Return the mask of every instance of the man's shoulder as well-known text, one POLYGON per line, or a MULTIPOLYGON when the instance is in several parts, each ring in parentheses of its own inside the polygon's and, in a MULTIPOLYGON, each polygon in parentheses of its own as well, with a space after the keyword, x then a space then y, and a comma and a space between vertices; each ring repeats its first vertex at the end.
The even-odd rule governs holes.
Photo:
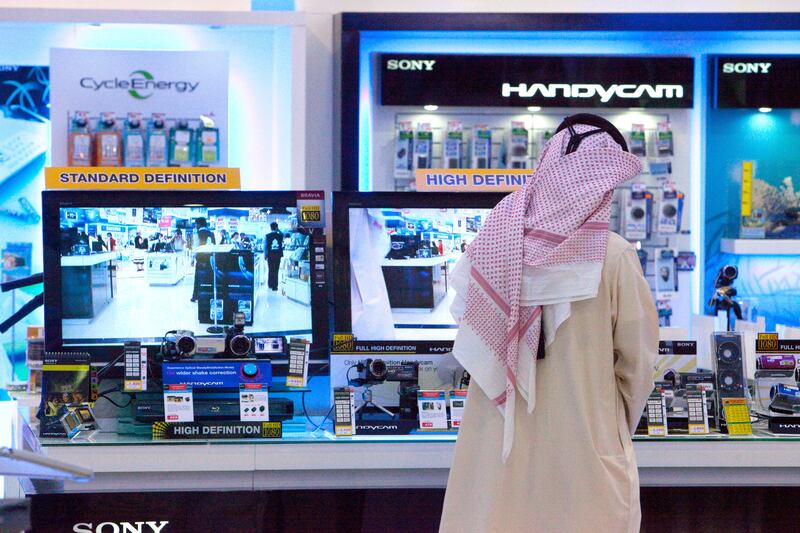
POLYGON ((607 260, 613 258, 617 258, 632 250, 635 251, 634 246, 628 241, 617 233, 609 231, 608 236, 607 252, 606 254, 607 260))

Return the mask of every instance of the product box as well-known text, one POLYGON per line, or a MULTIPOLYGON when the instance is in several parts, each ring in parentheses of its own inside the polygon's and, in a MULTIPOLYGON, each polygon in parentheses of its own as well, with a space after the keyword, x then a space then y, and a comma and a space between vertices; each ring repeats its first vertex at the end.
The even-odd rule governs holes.
POLYGON ((671 372, 676 378, 680 374, 695 372, 697 368, 697 341, 659 341, 659 352, 656 359, 653 377, 654 381, 664 381, 671 372))
POLYGON ((640 124, 633 124, 631 128, 629 150, 631 154, 643 157, 647 156, 646 143, 646 137, 644 125, 640 124))
POLYGON ((623 190, 624 196, 622 217, 623 236, 629 240, 642 240, 647 239, 649 231, 650 209, 650 204, 649 200, 653 196, 646 190, 646 186, 642 183, 633 183, 630 190, 623 190))
POLYGON ((92 379, 90 369, 90 357, 88 353, 82 352, 45 352, 42 368, 42 397, 40 407, 37 416, 40 422, 40 437, 65 437, 67 434, 62 423, 61 419, 67 411, 66 406, 82 404, 90 400, 92 393, 92 379))
POLYGON ((525 126, 525 123, 521 121, 512 121, 510 135, 506 145, 505 157, 506 167, 516 169, 524 169, 528 167, 528 131, 525 126))
POLYGON ((411 176, 413 156, 413 130, 410 122, 399 122, 395 142, 394 173, 394 178, 407 178, 411 176))
POLYGON ((658 232, 662 234, 674 234, 680 232, 680 224, 683 206, 684 195, 675 189, 674 183, 670 182, 665 182, 662 188, 659 202, 658 217, 658 232))
POLYGON ((673 134, 671 127, 671 123, 667 121, 657 123, 656 136, 656 147, 658 155, 661 157, 674 155, 673 134))
POLYGON ((414 142, 414 169, 424 169, 431 168, 432 164, 432 155, 433 135, 429 123, 419 123, 417 126, 416 136, 414 142))
POLYGON ((483 169, 491 167, 491 159, 492 137, 491 130, 485 125, 477 125, 473 130, 470 142, 470 168, 483 169))
POLYGON ((447 123, 447 128, 443 144, 443 150, 444 168, 453 168, 457 169, 462 167, 462 153, 463 133, 461 121, 451 121, 447 123))

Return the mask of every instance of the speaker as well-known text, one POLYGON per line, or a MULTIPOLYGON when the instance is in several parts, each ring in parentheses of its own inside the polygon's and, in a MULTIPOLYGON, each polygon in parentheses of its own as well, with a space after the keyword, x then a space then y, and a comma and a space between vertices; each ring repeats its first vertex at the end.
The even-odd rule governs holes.
POLYGON ((723 400, 727 398, 743 398, 749 401, 750 397, 747 386, 746 369, 743 347, 743 338, 741 333, 733 332, 715 332, 712 336, 713 362, 715 371, 716 403, 718 417, 724 418, 723 400))

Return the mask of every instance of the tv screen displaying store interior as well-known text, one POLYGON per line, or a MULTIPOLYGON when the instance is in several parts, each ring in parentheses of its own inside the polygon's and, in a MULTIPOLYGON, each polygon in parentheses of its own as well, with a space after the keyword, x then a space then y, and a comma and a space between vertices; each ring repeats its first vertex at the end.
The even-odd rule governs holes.
POLYGON ((444 193, 334 193, 335 291, 336 302, 335 327, 337 332, 350 332, 360 340, 453 340, 458 327, 450 312, 455 293, 448 279, 453 267, 476 236, 483 222, 502 194, 444 193))
POLYGON ((48 347, 118 345, 130 340, 157 345, 168 330, 188 330, 201 337, 233 323, 234 313, 243 313, 247 335, 298 337, 327 343, 326 318, 315 316, 324 305, 325 297, 314 282, 312 238, 318 241, 323 229, 312 229, 299 222, 296 194, 289 192, 135 192, 111 193, 45 192, 45 244, 46 340, 48 347), (315 307, 315 296, 324 303, 315 307))

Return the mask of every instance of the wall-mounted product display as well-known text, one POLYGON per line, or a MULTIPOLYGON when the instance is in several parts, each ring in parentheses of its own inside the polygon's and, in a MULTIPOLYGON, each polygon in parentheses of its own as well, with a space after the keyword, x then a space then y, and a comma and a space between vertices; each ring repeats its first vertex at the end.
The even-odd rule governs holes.
POLYGON ((57 166, 227 166, 228 96, 228 58, 225 52, 163 52, 67 49, 53 49, 50 56, 53 69, 53 164, 57 166))
POLYGON ((708 66, 713 81, 709 95, 710 105, 707 122, 708 140, 706 160, 707 189, 715 192, 706 195, 705 212, 706 235, 705 294, 713 293, 717 272, 726 265, 737 267, 738 273, 734 298, 740 307, 748 311, 750 321, 762 315, 769 330, 781 325, 797 326, 798 306, 796 295, 799 288, 795 274, 800 254, 800 184, 798 178, 800 163, 791 148, 800 138, 796 117, 800 104, 797 93, 800 83, 797 72, 800 57, 784 55, 725 55, 711 57, 708 66))

